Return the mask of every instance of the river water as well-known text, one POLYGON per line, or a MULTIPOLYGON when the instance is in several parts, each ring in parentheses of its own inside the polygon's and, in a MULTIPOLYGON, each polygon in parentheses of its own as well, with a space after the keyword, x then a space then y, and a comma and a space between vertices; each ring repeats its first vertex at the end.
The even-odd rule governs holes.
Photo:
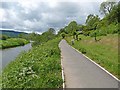
POLYGON ((0 59, 3 59, 1 60, 0 61, 0 71, 4 69, 6 65, 12 61, 13 59, 14 61, 16 57, 23 51, 29 51, 27 50, 31 49, 31 43, 25 45, 24 46, 20 46, 12 48, 1 50, 0 51, 0 59))

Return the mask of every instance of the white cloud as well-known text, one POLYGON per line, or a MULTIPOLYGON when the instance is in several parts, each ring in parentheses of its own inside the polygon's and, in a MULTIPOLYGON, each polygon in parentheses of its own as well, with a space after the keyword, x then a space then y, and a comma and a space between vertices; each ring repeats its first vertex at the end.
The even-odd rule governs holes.
POLYGON ((6 20, 6 14, 3 8, 2 10, 0 7, 0 22, 3 22, 1 21, 5 22, 6 20))
MULTIPOLYGON (((8 1, 4 0, 0 0, 3 2, 18 2, 16 1, 22 2, 26 1, 27 2, 32 2, 30 1, 39 2, 102 2, 106 0, 51 0, 53 1, 49 0, 6 0, 8 1)), ((114 0, 110 0, 108 1, 112 1, 114 0)))
MULTIPOLYGON (((56 29, 57 30, 66 25, 72 20, 75 20, 80 24, 84 23, 87 16, 87 15, 92 14, 99 14, 99 8, 100 2, 91 2, 84 0, 84 2, 80 0, 71 0, 67 1, 57 0, 45 0, 47 1, 39 0, 19 0, 15 2, 3 2, 3 7, 0 8, 0 15, 1 17, 0 18, 4 18, 0 22, 4 22, 2 28, 12 28, 18 30, 31 32, 32 31, 39 32, 41 33, 45 31, 50 27, 52 27, 56 29)), ((103 0, 99 0, 101 1, 103 0)))

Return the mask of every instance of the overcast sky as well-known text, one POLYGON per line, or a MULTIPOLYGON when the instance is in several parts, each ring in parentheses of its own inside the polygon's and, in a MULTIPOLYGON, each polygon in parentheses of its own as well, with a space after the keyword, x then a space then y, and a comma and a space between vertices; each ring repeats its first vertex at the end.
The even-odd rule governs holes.
POLYGON ((14 30, 30 32, 37 32, 41 33, 48 30, 48 28, 54 28, 56 31, 68 24, 70 21, 74 20, 79 24, 84 24, 87 16, 90 14, 95 14, 100 15, 99 11, 100 3, 104 1, 104 0, 84 0, 70 0, 66 1, 60 0, 48 0, 44 1, 40 0, 11 0, 7 2, 3 2, 4 0, 0 3, 1 4, 2 4, 0 8, 0 23, 2 24, 0 27, 2 29, 7 30, 5 29, 14 30))

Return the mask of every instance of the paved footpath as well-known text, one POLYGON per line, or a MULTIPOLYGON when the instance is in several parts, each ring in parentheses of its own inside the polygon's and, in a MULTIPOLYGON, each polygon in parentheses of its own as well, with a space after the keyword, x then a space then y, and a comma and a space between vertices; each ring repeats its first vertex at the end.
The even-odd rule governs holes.
POLYGON ((79 53, 69 45, 68 44, 65 40, 62 40, 59 45, 60 45, 61 52, 62 56, 62 63, 64 70, 65 78, 65 82, 66 88, 118 88, 118 81, 111 76, 100 68, 85 57, 81 54, 79 53))

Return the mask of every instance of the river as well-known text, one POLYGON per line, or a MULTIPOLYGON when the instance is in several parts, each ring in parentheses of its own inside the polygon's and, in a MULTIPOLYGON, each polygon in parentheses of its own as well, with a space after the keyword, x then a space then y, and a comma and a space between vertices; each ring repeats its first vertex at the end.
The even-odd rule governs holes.
POLYGON ((14 61, 16 57, 23 51, 29 51, 27 50, 31 49, 31 43, 25 45, 24 46, 20 46, 12 48, 1 50, 0 51, 0 59, 2 59, 0 62, 0 71, 4 69, 6 65, 12 61, 13 59, 14 61))

